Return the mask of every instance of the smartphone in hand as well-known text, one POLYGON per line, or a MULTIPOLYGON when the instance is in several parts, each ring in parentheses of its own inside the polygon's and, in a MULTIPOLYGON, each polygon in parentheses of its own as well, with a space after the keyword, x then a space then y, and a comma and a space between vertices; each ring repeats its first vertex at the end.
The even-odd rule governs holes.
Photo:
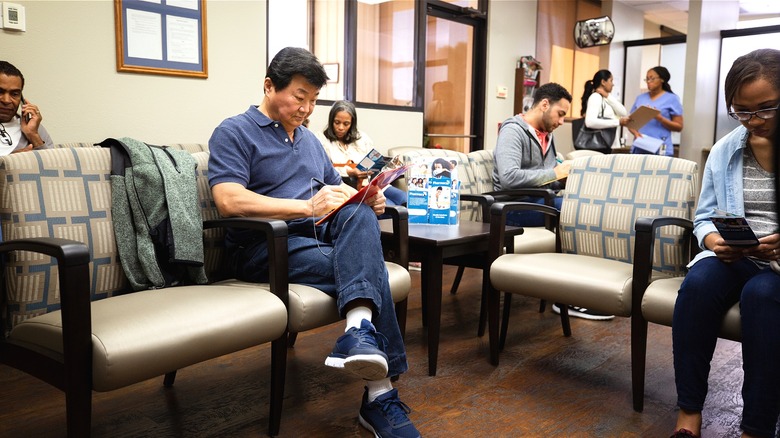
MULTIPOLYGON (((28 124, 32 117, 32 114, 29 113, 25 115, 24 114, 25 120, 27 122, 28 124)), ((25 96, 21 95, 21 104, 23 105, 27 104, 27 102, 24 97, 25 96)))

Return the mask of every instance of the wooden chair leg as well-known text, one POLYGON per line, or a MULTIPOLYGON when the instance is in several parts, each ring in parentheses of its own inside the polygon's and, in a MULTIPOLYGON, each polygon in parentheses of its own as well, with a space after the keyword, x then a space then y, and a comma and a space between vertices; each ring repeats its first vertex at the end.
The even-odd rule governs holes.
POLYGON ((560 315, 563 332, 566 337, 571 336, 571 331, 570 320, 568 312, 568 305, 557 303, 556 304, 560 310, 560 315))
POLYGON ((401 334, 402 337, 405 341, 405 333, 407 317, 408 298, 400 302, 396 303, 395 308, 396 316, 401 334))
POLYGON ((287 343, 287 347, 289 348, 293 348, 297 338, 298 333, 296 332, 294 333, 290 333, 288 334, 287 343))
POLYGON ((463 266, 459 266, 452 284, 450 292, 453 295, 457 294, 457 290, 462 279, 463 273, 464 275, 465 267, 463 266))
POLYGON ((500 291, 496 290, 491 287, 489 290, 487 302, 488 308, 488 324, 489 338, 490 360, 492 365, 497 366, 499 362, 499 354, 500 350, 499 345, 499 323, 500 301, 500 291))
POLYGON ((272 342, 271 374, 270 403, 268 434, 273 437, 279 434, 280 428, 286 373, 287 347, 287 338, 286 333, 272 342))
POLYGON ((504 293, 504 301, 502 321, 500 328, 499 351, 502 351, 504 348, 507 335, 511 304, 511 299, 512 294, 508 293, 504 293))
POLYGON ((491 287, 489 277, 489 270, 483 270, 483 276, 482 291, 480 309, 480 316, 478 326, 478 337, 482 337, 484 335, 487 323, 488 307, 488 295, 490 292, 491 287))
POLYGON ((631 319, 631 349, 632 359, 631 357, 633 407, 636 412, 643 412, 646 363, 647 334, 648 330, 648 322, 641 316, 634 315, 631 319))
POLYGON ((165 388, 166 387, 172 387, 174 383, 176 376, 177 371, 175 370, 173 371, 165 374, 163 383, 165 388))
POLYGON ((92 391, 89 385, 85 384, 82 388, 74 388, 65 392, 66 406, 66 420, 67 436, 70 438, 86 437, 91 436, 91 401, 92 391))

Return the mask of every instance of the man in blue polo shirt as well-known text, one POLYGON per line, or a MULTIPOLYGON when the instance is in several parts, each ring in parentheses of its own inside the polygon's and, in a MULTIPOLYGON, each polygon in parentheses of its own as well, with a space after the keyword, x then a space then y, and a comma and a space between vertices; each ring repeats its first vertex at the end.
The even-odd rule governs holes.
MULTIPOLYGON (((379 437, 420 437, 419 433, 408 418, 409 408, 399 399, 397 390, 393 389, 390 378, 408 370, 405 349, 396 317, 381 248, 377 215, 384 213, 385 199, 381 191, 362 203, 350 204, 338 212, 328 225, 317 226, 314 222, 354 194, 355 190, 342 181, 315 135, 302 125, 313 111, 320 90, 328 78, 317 58, 304 49, 288 47, 280 51, 270 63, 263 83, 264 97, 259 107, 252 106, 244 113, 224 120, 215 130, 210 140, 209 182, 216 205, 222 217, 251 216, 284 219, 288 225, 289 282, 310 285, 336 297, 340 313, 346 318, 346 331, 325 361, 325 365, 349 371, 367 381, 359 416, 360 423, 379 437)), ((226 245, 231 254, 236 277, 245 281, 268 282, 267 245, 250 231, 230 230, 226 237, 226 245)))

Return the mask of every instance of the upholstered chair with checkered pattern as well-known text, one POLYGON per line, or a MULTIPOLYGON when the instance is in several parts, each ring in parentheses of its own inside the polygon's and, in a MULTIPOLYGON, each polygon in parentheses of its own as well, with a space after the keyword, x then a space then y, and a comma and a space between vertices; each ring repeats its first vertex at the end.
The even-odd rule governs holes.
MULTIPOLYGON (((109 391, 165 374, 164 386, 172 386, 177 370, 199 362, 268 342, 272 343, 269 436, 279 433, 286 364, 287 308, 286 246, 275 242, 287 240, 282 221, 253 224, 270 231, 274 246, 282 251, 284 260, 273 267, 275 281, 270 287, 242 287, 238 284, 185 285, 131 292, 119 260, 112 222, 111 161, 109 149, 76 143, 72 146, 8 155, 0 159, 0 215, 3 237, 0 249, 4 258, 0 319, 3 331, 0 341, 0 361, 35 376, 65 392, 67 435, 73 437, 90 436, 93 391, 109 391)), ((207 152, 199 152, 195 158, 198 163, 198 201, 204 220, 219 219, 205 179, 207 152)), ((221 269, 221 234, 204 223, 206 237, 204 260, 210 277, 221 269)))
MULTIPOLYGON (((492 287, 488 299, 491 362, 497 365, 500 351, 506 342, 511 296, 517 294, 539 298, 559 304, 564 336, 571 336, 567 305, 581 306, 603 313, 632 318, 632 335, 645 336, 647 323, 642 317, 639 303, 642 291, 634 289, 635 224, 640 217, 666 216, 691 220, 694 213, 698 176, 697 163, 682 159, 650 155, 615 154, 588 157, 575 160, 568 178, 562 207, 559 213, 553 208, 525 203, 495 203, 491 210, 492 239, 490 255, 493 260, 490 275, 492 287), (506 212, 513 209, 544 210, 557 224, 557 251, 552 253, 520 254, 502 254, 503 230, 506 212), (500 292, 505 292, 503 319, 500 337, 498 320, 500 292)), ((654 265, 649 281, 682 275, 690 251, 690 239, 679 227, 661 227, 655 237, 654 265)), ((642 410, 642 395, 634 385, 634 409, 642 410)), ((638 356, 641 345, 632 338, 632 359, 638 356)), ((639 377, 633 372, 634 384, 639 377)))

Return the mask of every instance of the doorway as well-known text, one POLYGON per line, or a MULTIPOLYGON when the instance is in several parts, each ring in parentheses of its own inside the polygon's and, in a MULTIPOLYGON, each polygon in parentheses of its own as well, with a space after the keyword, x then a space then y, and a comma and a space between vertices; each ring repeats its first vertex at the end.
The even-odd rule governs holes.
POLYGON ((425 34, 424 107, 424 123, 426 147, 447 149, 465 153, 483 149, 484 137, 485 88, 486 14, 473 8, 429 2, 427 8, 425 34))

